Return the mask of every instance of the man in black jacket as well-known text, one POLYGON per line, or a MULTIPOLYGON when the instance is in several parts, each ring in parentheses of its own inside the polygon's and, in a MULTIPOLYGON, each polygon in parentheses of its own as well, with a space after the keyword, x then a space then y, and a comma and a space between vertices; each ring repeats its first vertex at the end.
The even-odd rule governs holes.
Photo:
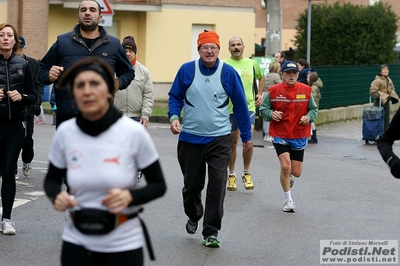
POLYGON ((280 63, 281 66, 285 63, 286 59, 286 54, 284 52, 280 51, 279 51, 275 53, 274 52, 273 57, 274 57, 276 62, 280 63))
POLYGON ((106 60, 111 66, 117 77, 114 83, 114 90, 125 89, 131 82, 134 78, 134 71, 119 40, 115 37, 108 35, 104 28, 98 25, 102 19, 101 10, 101 6, 95 1, 85 0, 80 3, 78 10, 78 24, 74 27, 73 31, 58 36, 56 41, 42 59, 40 63, 38 74, 39 81, 45 85, 49 85, 54 82, 57 111, 56 118, 56 128, 64 121, 76 116, 78 112, 70 93, 67 89, 57 87, 58 80, 66 70, 79 60, 91 56, 97 56, 106 60))
MULTIPOLYGON (((21 50, 19 55, 27 61, 33 76, 34 80, 35 89, 37 94, 37 100, 35 104, 27 107, 26 118, 26 134, 23 146, 21 155, 23 163, 23 168, 22 168, 24 176, 29 176, 32 169, 31 165, 34 155, 34 142, 33 138, 34 128, 34 115, 38 116, 40 113, 40 108, 42 101, 42 96, 44 92, 44 86, 38 81, 37 74, 38 69, 39 65, 39 61, 33 58, 31 58, 25 55, 26 48, 26 44, 25 39, 21 36, 19 36, 21 50)), ((18 177, 16 174, 16 180, 18 177)))

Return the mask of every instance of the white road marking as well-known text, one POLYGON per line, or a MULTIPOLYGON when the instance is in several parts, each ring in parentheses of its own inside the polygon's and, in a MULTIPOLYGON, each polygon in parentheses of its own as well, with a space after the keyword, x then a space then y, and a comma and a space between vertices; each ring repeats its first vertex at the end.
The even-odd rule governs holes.
POLYGON ((42 191, 35 191, 33 192, 24 193, 25 195, 36 196, 34 197, 41 196, 45 195, 46 194, 42 191))
MULTIPOLYGON (((13 209, 27 203, 31 201, 32 200, 22 199, 16 199, 14 200, 13 209)), ((2 211, 3 209, 1 206, 0 208, 0 212, 2 215, 2 211)))
MULTIPOLYGON (((34 200, 38 199, 39 196, 42 196, 46 194, 42 191, 35 191, 31 192, 23 193, 23 194, 28 196, 31 198, 29 199, 23 199, 15 198, 13 206, 13 210, 15 208, 23 205, 34 200)), ((3 209, 1 206, 0 208, 0 212, 2 215, 2 211, 3 209)), ((1 201, 1 196, 0 199, 1 201)))

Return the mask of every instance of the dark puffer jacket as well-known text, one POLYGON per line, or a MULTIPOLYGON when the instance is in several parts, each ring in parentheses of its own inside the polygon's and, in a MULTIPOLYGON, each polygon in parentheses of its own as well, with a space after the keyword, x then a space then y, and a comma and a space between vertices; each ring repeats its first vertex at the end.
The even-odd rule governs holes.
POLYGON ((26 105, 32 105, 36 102, 37 96, 34 86, 33 77, 28 64, 24 59, 18 56, 13 53, 6 61, 2 55, 0 55, 0 88, 4 88, 4 97, 0 102, 0 124, 10 124, 18 122, 25 121, 26 111, 26 105), (17 90, 22 96, 22 100, 14 102, 7 96, 7 91, 17 90))
POLYGON ((134 78, 134 71, 126 55, 125 51, 117 38, 107 34, 103 27, 99 26, 100 36, 94 40, 92 47, 87 47, 84 39, 81 34, 79 25, 77 25, 72 32, 66 33, 58 36, 57 40, 42 59, 40 63, 38 74, 38 78, 41 83, 45 85, 50 85, 49 72, 53 65, 62 66, 64 70, 55 82, 55 92, 57 111, 57 120, 65 120, 75 116, 78 112, 71 95, 68 89, 62 88, 57 88, 57 83, 68 68, 81 59, 91 56, 97 56, 106 60, 110 65, 118 78, 120 89, 125 89, 131 82, 134 78))

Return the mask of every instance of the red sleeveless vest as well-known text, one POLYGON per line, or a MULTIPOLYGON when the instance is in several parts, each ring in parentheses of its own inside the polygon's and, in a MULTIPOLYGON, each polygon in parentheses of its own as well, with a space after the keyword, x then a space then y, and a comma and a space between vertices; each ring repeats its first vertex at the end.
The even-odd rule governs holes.
POLYGON ((279 122, 272 120, 270 122, 270 127, 269 134, 276 137, 293 139, 296 138, 303 138, 311 136, 311 124, 305 125, 299 123, 301 117, 306 115, 308 111, 308 107, 311 96, 312 88, 302 83, 298 82, 293 86, 288 86, 283 82, 269 88, 272 110, 282 112, 282 118, 279 122))

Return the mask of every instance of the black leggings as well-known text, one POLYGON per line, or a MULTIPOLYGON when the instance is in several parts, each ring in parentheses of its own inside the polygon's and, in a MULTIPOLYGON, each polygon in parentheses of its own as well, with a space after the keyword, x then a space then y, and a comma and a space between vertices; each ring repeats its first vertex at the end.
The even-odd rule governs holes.
POLYGON ((5 125, 0 125, 0 173, 2 177, 1 196, 3 211, 2 218, 11 219, 11 213, 15 197, 16 191, 15 170, 16 172, 19 154, 21 150, 24 141, 25 135, 25 122, 16 122, 15 124, 5 125))
POLYGON ((142 248, 137 249, 123 252, 111 253, 105 253, 93 252, 88 250, 83 247, 64 241, 62 247, 61 261, 61 265, 66 266, 112 266, 116 265, 121 266, 143 266, 143 252, 142 248))

